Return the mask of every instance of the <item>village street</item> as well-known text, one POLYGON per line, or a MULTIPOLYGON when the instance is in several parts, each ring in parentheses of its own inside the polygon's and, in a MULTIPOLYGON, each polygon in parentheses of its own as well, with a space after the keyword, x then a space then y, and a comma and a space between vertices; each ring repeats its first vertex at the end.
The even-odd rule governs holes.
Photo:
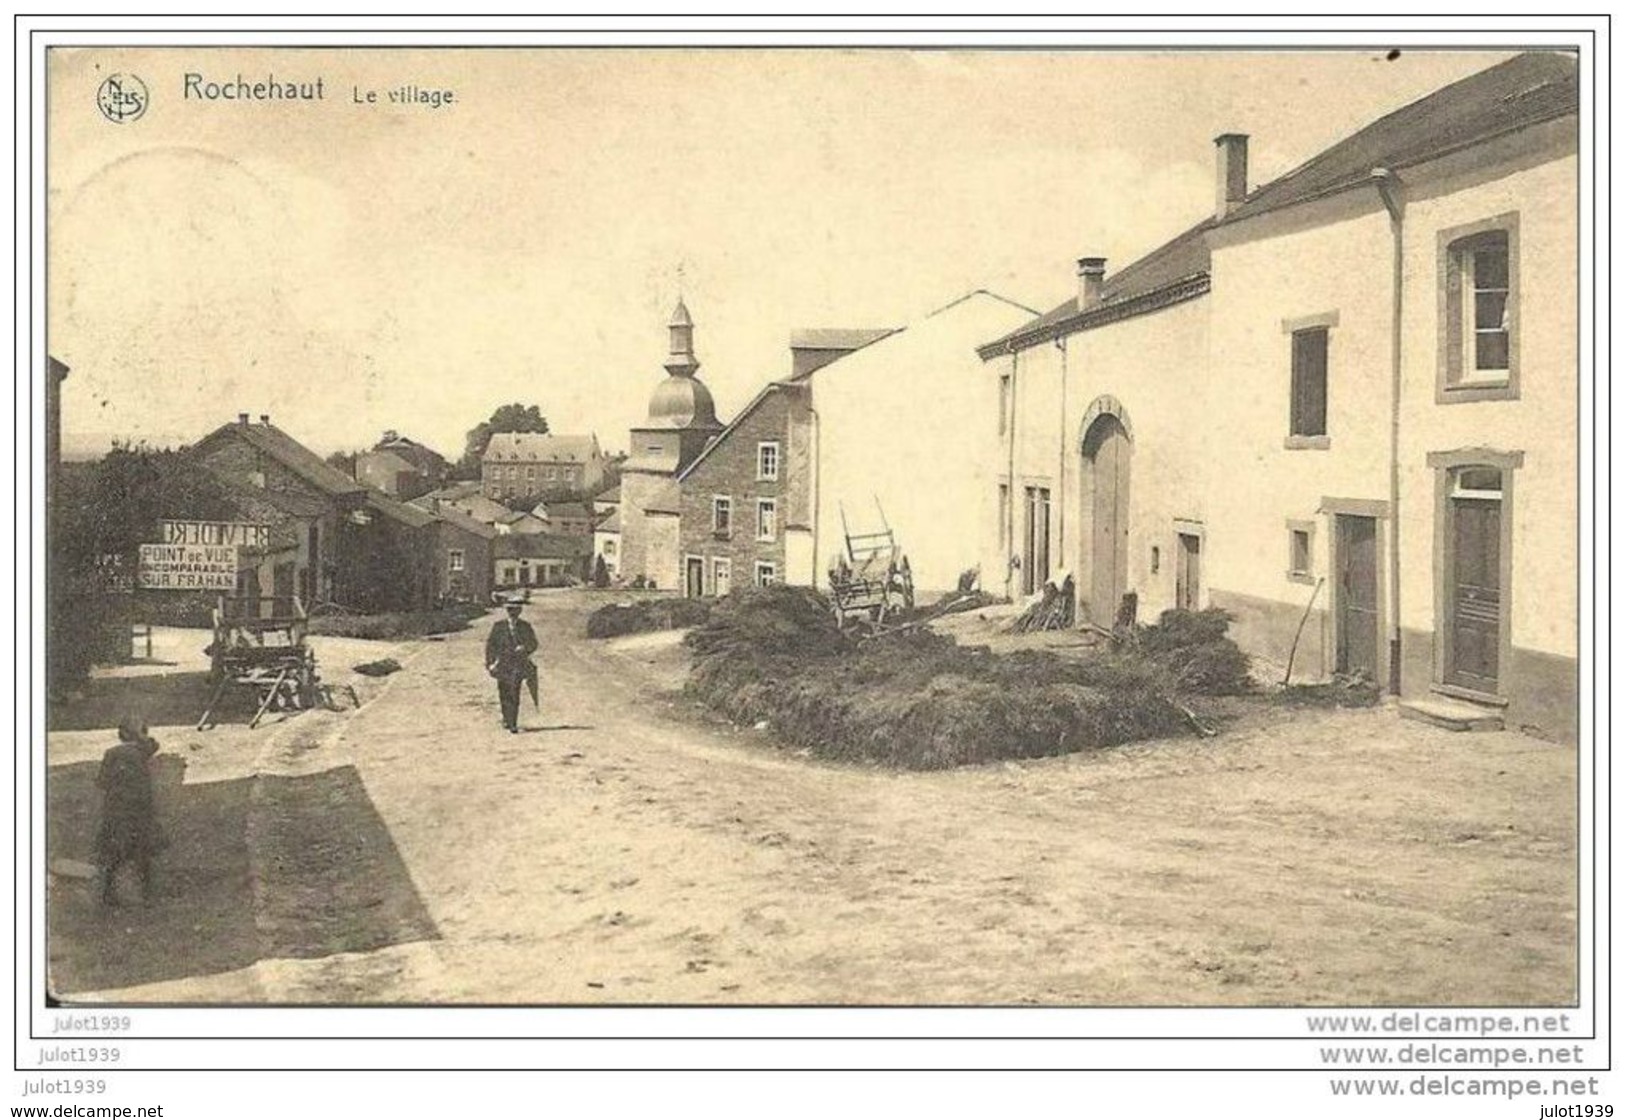
MULTIPOLYGON (((166 756, 190 757, 185 782, 164 796, 172 833, 158 905, 98 915, 84 885, 53 879, 53 969, 63 998, 204 1002, 1322 1004, 1487 1005, 1568 1003, 1575 994, 1574 748, 1506 733, 1464 735, 1399 720, 1391 709, 1283 714, 1242 723, 1216 740, 1185 739, 1050 760, 925 775, 825 766, 771 747, 767 733, 711 724, 676 692, 684 656, 668 634, 592 643, 581 635, 590 593, 544 593, 527 609, 543 645, 542 712, 524 701, 521 735, 503 732, 479 649, 489 624, 397 649, 404 670, 364 688, 359 711, 305 713, 258 730, 157 728, 166 756), (243 835, 188 837, 186 791, 203 792, 231 782, 243 835), (82 964, 87 944, 135 945, 128 976, 82 964), (187 862, 222 861, 213 879, 187 862)), ((52 768, 95 755, 106 736, 52 736, 52 768)))

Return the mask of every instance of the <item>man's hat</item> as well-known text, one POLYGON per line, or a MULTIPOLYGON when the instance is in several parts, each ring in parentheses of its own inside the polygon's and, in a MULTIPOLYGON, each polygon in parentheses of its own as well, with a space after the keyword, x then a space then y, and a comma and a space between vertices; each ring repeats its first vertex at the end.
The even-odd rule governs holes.
POLYGON ((504 607, 507 609, 514 609, 524 607, 525 601, 522 596, 515 594, 511 594, 504 600, 504 607))

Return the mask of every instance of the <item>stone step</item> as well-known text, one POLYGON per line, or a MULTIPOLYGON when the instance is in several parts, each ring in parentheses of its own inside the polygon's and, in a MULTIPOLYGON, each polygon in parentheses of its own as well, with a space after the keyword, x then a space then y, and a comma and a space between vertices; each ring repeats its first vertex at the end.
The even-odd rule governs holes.
POLYGON ((1454 731, 1494 731, 1503 729, 1505 725, 1501 712, 1470 704, 1435 698, 1423 699, 1401 700, 1398 705, 1401 717, 1429 723, 1454 731))

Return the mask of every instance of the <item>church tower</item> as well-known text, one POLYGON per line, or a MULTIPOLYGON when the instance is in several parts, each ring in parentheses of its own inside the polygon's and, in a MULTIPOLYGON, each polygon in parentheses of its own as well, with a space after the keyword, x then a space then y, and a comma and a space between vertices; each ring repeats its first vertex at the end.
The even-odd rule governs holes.
POLYGON ((694 349, 694 321, 680 298, 668 323, 669 344, 665 368, 667 375, 651 396, 644 425, 630 429, 629 457, 622 469, 622 573, 630 579, 642 575, 662 589, 679 587, 679 497, 677 477, 722 430, 710 391, 697 376, 700 365, 694 349))

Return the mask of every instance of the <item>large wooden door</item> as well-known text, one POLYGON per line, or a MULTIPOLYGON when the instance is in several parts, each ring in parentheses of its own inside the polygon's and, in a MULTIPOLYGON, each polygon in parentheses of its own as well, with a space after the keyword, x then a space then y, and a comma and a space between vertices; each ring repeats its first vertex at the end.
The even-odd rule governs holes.
POLYGON ((1109 627, 1113 625, 1120 602, 1127 589, 1128 518, 1130 444, 1127 433, 1116 416, 1102 415, 1091 427, 1085 439, 1084 453, 1091 481, 1089 550, 1090 588, 1089 612, 1091 620, 1098 625, 1109 627))
POLYGON ((1201 536, 1182 533, 1178 535, 1178 551, 1176 573, 1176 607, 1181 610, 1195 611, 1200 609, 1201 564, 1201 536))
POLYGON ((1373 682, 1378 681, 1378 605, 1376 520, 1370 517, 1339 515, 1337 519, 1337 606, 1336 672, 1347 674, 1361 674, 1373 682))
POLYGON ((1499 501, 1453 498, 1451 504, 1453 543, 1448 596, 1450 614, 1446 682, 1488 693, 1495 693, 1498 687, 1501 603, 1502 596, 1500 562, 1501 505, 1499 501))

